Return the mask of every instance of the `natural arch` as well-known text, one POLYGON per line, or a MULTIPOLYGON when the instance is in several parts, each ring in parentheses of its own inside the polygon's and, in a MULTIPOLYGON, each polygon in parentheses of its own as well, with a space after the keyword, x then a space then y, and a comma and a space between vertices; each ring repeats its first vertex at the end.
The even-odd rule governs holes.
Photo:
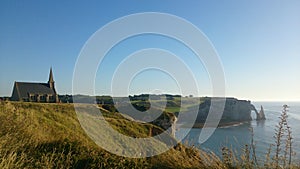
POLYGON ((256 114, 256 120, 266 120, 264 111, 263 106, 261 106, 261 110, 258 112, 256 108, 254 108, 256 107, 252 105, 251 107, 251 111, 254 111, 256 114))

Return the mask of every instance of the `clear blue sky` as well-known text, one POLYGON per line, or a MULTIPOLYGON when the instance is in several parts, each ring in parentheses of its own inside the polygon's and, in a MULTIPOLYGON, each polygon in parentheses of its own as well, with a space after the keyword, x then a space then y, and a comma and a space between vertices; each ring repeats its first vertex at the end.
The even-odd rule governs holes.
MULTIPOLYGON (((300 100, 300 1, 283 1, 279 0, 253 1, 175 1, 171 0, 133 1, 74 1, 6 1, 0 1, 0 96, 10 96, 14 81, 35 81, 44 82, 48 81, 49 67, 53 67, 57 90, 59 94, 70 94, 72 90, 72 76, 78 54, 88 38, 101 27, 113 20, 126 15, 141 12, 163 12, 179 16, 191 22, 205 33, 217 50, 223 64, 226 81, 226 95, 239 98, 254 100, 300 100)), ((158 47, 169 50, 179 55, 188 62, 191 69, 194 73, 201 88, 200 95, 210 95, 211 89, 208 77, 203 66, 183 57, 190 55, 189 51, 170 39, 155 36, 134 37, 127 40, 127 46, 119 45, 115 52, 125 55, 145 47, 158 47)), ((178 91, 175 81, 165 74, 155 71, 149 71, 140 74, 133 80, 130 90, 133 93, 147 92, 156 86, 161 87, 170 94, 178 91), (151 83, 148 78, 153 79, 156 83, 151 83)), ((108 93, 110 75, 122 57, 112 53, 105 59, 103 67, 100 66, 96 79, 96 93, 100 95, 108 93)))

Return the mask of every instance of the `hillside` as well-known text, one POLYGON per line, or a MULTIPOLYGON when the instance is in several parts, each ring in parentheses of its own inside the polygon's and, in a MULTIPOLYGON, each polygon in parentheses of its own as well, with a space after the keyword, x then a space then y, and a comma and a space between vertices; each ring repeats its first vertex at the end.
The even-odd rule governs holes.
MULTIPOLYGON (((281 163, 288 164, 285 157, 281 162, 275 158, 270 156, 266 156, 265 163, 260 166, 256 163, 256 156, 252 152, 256 145, 245 145, 244 153, 238 157, 235 156, 234 151, 224 147, 220 150, 222 153, 222 158, 217 157, 213 152, 205 152, 195 147, 186 147, 180 143, 175 146, 164 153, 156 156, 144 158, 127 158, 115 155, 97 146, 86 134, 79 123, 72 104, 57 104, 14 102, 2 102, 0 104, 0 169, 43 168, 49 169, 54 168, 74 168, 79 169, 84 168, 214 168, 218 169, 241 168, 280 168, 281 163)), ((132 137, 146 138, 156 134, 153 131, 163 132, 163 129, 152 124, 144 123, 137 123, 125 118, 119 113, 110 111, 100 108, 105 118, 113 128, 119 132, 132 137)), ((106 145, 118 147, 118 140, 110 140, 106 145)), ((285 165, 290 168, 300 168, 298 164, 285 165)), ((277 136, 276 141, 283 139, 277 136)), ((83 103, 83 107, 90 106, 83 103)))
MULTIPOLYGON (((9 102, 1 102, 0 107, 0 122, 1 126, 0 133, 1 140, 0 147, 0 168, 159 168, 163 167, 174 168, 193 168, 202 165, 199 154, 197 150, 184 147, 180 145, 158 156, 149 158, 139 159, 126 158, 114 155, 98 147, 85 133, 82 129, 76 117, 74 109, 72 104, 57 104, 35 103, 9 102)), ((117 113, 112 113, 108 112, 103 114, 113 127, 120 132, 133 137, 148 137, 150 128, 160 129, 150 124, 141 124, 132 122, 126 119, 117 113)), ((113 139, 109 144, 114 144, 113 139)))

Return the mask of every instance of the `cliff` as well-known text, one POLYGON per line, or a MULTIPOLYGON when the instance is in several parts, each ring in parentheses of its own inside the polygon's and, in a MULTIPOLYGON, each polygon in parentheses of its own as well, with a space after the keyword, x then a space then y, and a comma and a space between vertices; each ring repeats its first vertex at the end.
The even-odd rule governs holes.
MULTIPOLYGON (((253 111, 254 111, 259 119, 259 114, 256 109, 255 106, 252 105, 250 101, 244 100, 239 100, 235 98, 226 98, 225 107, 220 121, 219 126, 229 125, 233 124, 252 120, 251 113, 253 111)), ((201 98, 201 103, 199 106, 198 114, 195 123, 194 127, 202 127, 206 120, 211 106, 211 98, 209 97, 203 97, 205 98, 201 98)), ((184 118, 177 123, 181 123, 184 124, 184 118)), ((185 116, 189 116, 190 115, 188 111, 187 111, 185 116)))
MULTIPOLYGON (((156 105, 163 104, 162 99, 160 95, 155 95, 152 98, 153 106, 149 101, 149 95, 143 94, 145 95, 130 96, 130 103, 126 102, 122 98, 118 98, 118 103, 115 109, 113 104, 103 104, 102 106, 103 108, 113 112, 118 112, 119 109, 121 114, 125 114, 131 117, 136 121, 147 122, 145 119, 156 119, 149 122, 163 129, 168 131, 170 135, 174 136, 175 129, 176 123, 185 125, 190 126, 195 119, 195 123, 194 127, 202 127, 206 120, 211 106, 211 102, 212 98, 208 97, 194 98, 190 98, 178 96, 167 95, 167 101, 166 106, 163 110, 158 106, 157 108, 156 105), (181 110, 180 118, 177 116, 181 110), (130 104, 135 108, 136 109, 131 108, 130 104), (159 116, 155 116, 161 114, 159 113, 164 112, 159 116), (193 113, 198 113, 197 116, 193 113)), ((223 113, 218 126, 230 125, 252 120, 251 116, 251 112, 256 112, 256 120, 261 120, 266 119, 264 115, 263 110, 259 113, 251 102, 247 100, 239 100, 235 98, 226 98, 224 110, 225 111, 216 113, 223 113)), ((159 132, 152 131, 150 135, 157 135, 159 132)), ((219 106, 218 104, 215 106, 219 106)))
MULTIPOLYGON (((175 133, 176 127, 177 117, 172 113, 170 113, 164 112, 160 117, 151 122, 153 124, 160 127, 165 130, 168 130, 168 134, 169 134, 174 137, 175 137, 175 133)), ((156 135, 155 132, 154 135, 156 135)))

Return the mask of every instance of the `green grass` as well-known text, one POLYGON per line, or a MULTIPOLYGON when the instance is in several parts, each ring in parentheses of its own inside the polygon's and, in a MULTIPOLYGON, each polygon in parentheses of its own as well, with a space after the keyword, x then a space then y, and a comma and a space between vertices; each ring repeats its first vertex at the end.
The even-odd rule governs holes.
MULTIPOLYGON (((199 106, 200 103, 204 101, 202 100, 201 102, 201 98, 197 97, 193 98, 177 97, 175 97, 171 100, 167 100, 167 103, 165 108, 163 111, 169 112, 171 113, 175 113, 182 112, 182 113, 186 112, 191 108, 195 106, 199 106), (183 105, 182 103, 183 101, 183 105)), ((138 105, 145 105, 145 103, 148 103, 150 107, 149 101, 133 100, 132 102, 131 100, 131 104, 138 105)), ((160 100, 152 100, 153 103, 158 103, 163 102, 160 100)))

